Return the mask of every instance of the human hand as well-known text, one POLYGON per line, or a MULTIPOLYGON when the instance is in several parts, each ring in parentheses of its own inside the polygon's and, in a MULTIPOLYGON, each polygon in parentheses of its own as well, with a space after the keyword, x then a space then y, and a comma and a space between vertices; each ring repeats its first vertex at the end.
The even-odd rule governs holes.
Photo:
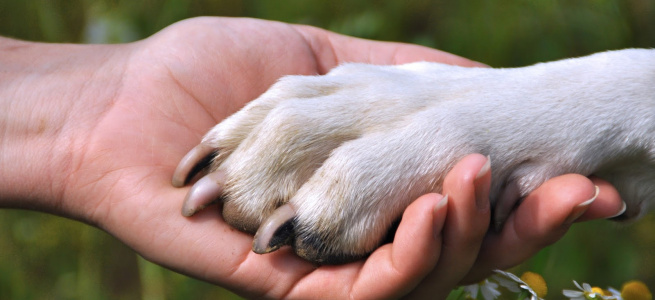
MULTIPOLYGON (((206 210, 189 219, 180 216, 179 207, 188 189, 176 189, 170 186, 170 177, 178 161, 209 128, 256 97, 281 76, 291 74, 323 74, 339 63, 351 61, 383 64, 430 60, 476 67, 473 62, 437 51, 415 46, 365 41, 338 35, 310 27, 247 19, 201 18, 178 23, 143 41, 124 45, 84 46, 26 45, 23 54, 12 52, 8 57, 30 54, 34 56, 25 66, 4 68, 18 72, 35 71, 39 76, 7 80, 10 94, 25 96, 17 100, 3 103, 6 122, 12 125, 3 135, 2 166, 0 189, 3 193, 2 205, 38 209, 82 220, 106 230, 152 261, 192 276, 222 285, 248 296, 307 298, 314 296, 331 297, 398 297, 415 288, 418 293, 428 291, 435 295, 444 295, 464 278, 473 278, 496 267, 513 265, 563 234, 567 227, 563 221, 575 205, 591 197, 592 185, 583 177, 553 179, 532 194, 518 209, 501 234, 484 237, 488 224, 488 210, 478 210, 475 205, 475 188, 470 181, 482 166, 479 155, 462 162, 463 166, 450 172, 452 183, 443 185, 449 196, 448 205, 434 211, 442 196, 430 194, 420 198, 407 209, 394 243, 380 248, 365 261, 339 266, 314 266, 298 258, 290 251, 283 250, 265 256, 250 252, 252 237, 228 227, 214 210, 206 210), (554 214, 540 214, 532 221, 534 210, 547 201, 553 205, 554 214), (571 185, 572 193, 564 197, 552 189, 571 185)), ((585 216, 591 219, 611 215, 620 201, 610 186, 598 184, 604 188, 585 216)))

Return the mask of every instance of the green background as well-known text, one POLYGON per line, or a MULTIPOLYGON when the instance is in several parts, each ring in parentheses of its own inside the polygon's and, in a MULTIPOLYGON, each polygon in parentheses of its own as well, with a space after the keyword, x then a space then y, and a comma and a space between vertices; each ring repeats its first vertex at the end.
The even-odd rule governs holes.
MULTIPOLYGON (((536 0, 404 1, 396 0, 374 1, 236 0, 147 0, 143 1, 75 0, 0 0, 0 35, 29 40, 56 42, 105 43, 129 42, 146 37, 179 20, 200 15, 227 16, 244 16, 308 24, 359 37, 417 43, 444 50, 498 67, 518 66, 612 49, 632 47, 655 48, 655 0, 536 0)), ((145 261, 105 232, 76 222, 40 213, 0 209, 0 299, 239 299, 233 294, 211 285, 168 271, 145 261)), ((631 279, 643 280, 652 290, 655 285, 655 216, 651 214, 635 224, 627 226, 604 221, 597 221, 575 226, 565 238, 514 270, 520 274, 524 269, 542 273, 549 285, 551 299, 560 299, 562 288, 573 288, 572 279, 605 287, 609 285, 619 288, 622 283, 631 279)))

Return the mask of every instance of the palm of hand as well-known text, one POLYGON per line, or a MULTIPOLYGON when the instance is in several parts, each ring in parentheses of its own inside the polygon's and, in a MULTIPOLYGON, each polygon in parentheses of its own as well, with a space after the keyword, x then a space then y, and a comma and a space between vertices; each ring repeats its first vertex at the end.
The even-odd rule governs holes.
MULTIPOLYGON (((296 283, 317 268, 298 258, 290 251, 281 251, 272 255, 259 256, 251 252, 252 237, 230 228, 215 210, 209 210, 191 219, 183 218, 178 211, 187 189, 175 189, 170 184, 170 176, 180 157, 194 145, 209 128, 261 93, 278 78, 286 74, 313 74, 321 71, 310 46, 300 33, 289 25, 247 21, 243 23, 202 19, 175 25, 148 39, 125 47, 127 52, 123 84, 107 110, 96 119, 97 123, 85 146, 79 169, 73 176, 69 190, 79 191, 78 197, 92 198, 85 209, 93 212, 87 220, 112 233, 148 259, 176 270, 238 290, 244 290, 249 285, 254 294, 284 295, 290 292, 296 283), (251 280, 258 281, 263 290, 252 290, 251 280), (268 277, 274 272, 284 275, 276 277, 268 277), (260 47, 263 40, 267 47, 260 47)), ((330 270, 348 274, 352 281, 362 263, 355 263, 330 270)), ((320 282, 310 277, 296 292, 302 294, 320 282)), ((329 272, 314 272, 317 280, 329 272)))

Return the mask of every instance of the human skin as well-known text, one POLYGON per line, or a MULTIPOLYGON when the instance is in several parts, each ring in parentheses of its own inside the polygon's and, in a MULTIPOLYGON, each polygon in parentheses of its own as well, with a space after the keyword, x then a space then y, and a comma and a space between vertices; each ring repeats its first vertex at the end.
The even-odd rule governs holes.
POLYGON ((514 266, 562 236, 575 221, 605 218, 619 212, 622 203, 615 189, 604 180, 572 174, 551 179, 527 197, 508 220, 501 233, 489 232, 489 209, 486 194, 491 174, 478 175, 488 158, 475 153, 463 159, 448 175, 442 192, 449 196, 446 202, 440 194, 422 195, 405 212, 394 242, 381 247, 365 260, 338 266, 316 266, 300 259, 287 248, 265 256, 251 253, 252 237, 227 226, 216 209, 207 209, 190 218, 180 216, 181 203, 189 188, 173 188, 169 181, 180 158, 197 143, 208 129, 259 95, 281 76, 292 74, 323 74, 342 62, 394 64, 423 60, 477 67, 481 65, 456 56, 428 48, 402 44, 374 42, 338 35, 317 28, 251 19, 199 18, 177 23, 142 41, 117 45, 82 45, 33 43, 0 38, 0 207, 37 210, 76 219, 107 231, 151 261, 190 276, 221 285, 247 297, 282 298, 388 298, 428 296, 433 299, 443 298, 458 284, 480 279, 493 269, 514 266), (590 205, 579 205, 593 197, 598 185, 600 194, 590 205))

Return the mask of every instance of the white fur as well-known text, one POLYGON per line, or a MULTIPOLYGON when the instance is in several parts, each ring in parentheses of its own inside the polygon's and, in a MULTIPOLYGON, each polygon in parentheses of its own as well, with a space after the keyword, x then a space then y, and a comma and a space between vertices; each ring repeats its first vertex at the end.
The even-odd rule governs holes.
POLYGON ((415 198, 427 192, 440 191, 444 175, 462 157, 473 152, 491 156, 493 175, 491 197, 497 206, 510 207, 496 212, 505 215, 518 198, 524 196, 548 179, 566 173, 596 174, 613 182, 628 205, 626 215, 635 217, 645 212, 655 196, 655 50, 630 49, 512 69, 465 68, 425 62, 396 66, 348 64, 336 68, 324 76, 289 76, 283 78, 262 96, 212 129, 201 143, 220 150, 213 167, 227 173, 226 200, 239 209, 244 219, 257 225, 281 203, 290 202, 296 211, 296 238, 318 236, 326 245, 326 252, 360 255, 376 248, 389 226, 415 198))

